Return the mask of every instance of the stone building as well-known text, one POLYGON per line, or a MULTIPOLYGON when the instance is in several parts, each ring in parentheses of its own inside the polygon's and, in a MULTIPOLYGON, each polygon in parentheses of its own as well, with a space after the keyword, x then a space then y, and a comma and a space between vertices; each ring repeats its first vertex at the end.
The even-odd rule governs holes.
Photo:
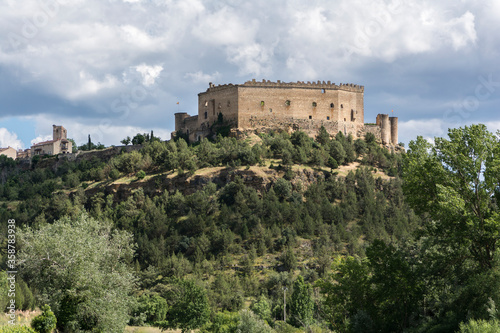
POLYGON ((192 142, 208 136, 212 133, 211 128, 217 121, 221 114, 223 120, 232 127, 233 132, 258 131, 264 132, 272 129, 293 130, 301 130, 312 136, 316 135, 320 127, 324 126, 330 134, 334 134, 342 130, 346 135, 351 134, 355 137, 361 137, 369 131, 385 144, 397 145, 397 118, 386 115, 378 115, 376 125, 364 125, 364 86, 349 84, 336 84, 329 81, 285 83, 280 81, 272 82, 264 80, 260 81, 253 80, 240 84, 215 85, 210 83, 207 91, 198 94, 198 115, 192 116, 186 113, 175 113, 175 132, 187 135, 192 142))
POLYGON ((30 157, 37 155, 48 155, 67 154, 72 152, 72 142, 67 139, 67 130, 63 126, 59 126, 53 125, 53 140, 46 141, 34 144, 31 148, 30 153, 30 157))
POLYGON ((17 153, 15 149, 9 146, 10 147, 4 148, 0 148, 0 155, 4 155, 11 158, 15 160, 17 156, 17 153))

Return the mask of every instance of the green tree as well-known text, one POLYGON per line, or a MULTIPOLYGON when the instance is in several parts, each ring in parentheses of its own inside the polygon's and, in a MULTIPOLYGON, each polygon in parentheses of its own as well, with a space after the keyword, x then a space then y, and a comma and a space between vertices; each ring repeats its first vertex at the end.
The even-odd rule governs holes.
POLYGON ((293 292, 291 297, 290 308, 290 321, 294 326, 299 327, 304 326, 308 326, 312 323, 314 304, 312 298, 312 287, 307 283, 305 283, 303 277, 299 275, 294 283, 293 292))
POLYGON ((120 141, 121 143, 125 145, 129 145, 131 143, 131 139, 128 135, 126 138, 120 141))
POLYGON ((28 228, 18 231, 20 242, 19 262, 23 265, 23 273, 26 279, 38 292, 41 301, 50 305, 56 315, 58 329, 65 331, 90 330, 122 333, 126 324, 131 298, 130 293, 134 284, 135 279, 128 264, 133 256, 132 236, 126 232, 113 230, 110 224, 97 221, 84 213, 75 219, 63 218, 51 224, 41 225, 38 230, 28 228))
POLYGON ((259 318, 252 311, 248 310, 241 310, 240 313, 240 321, 238 325, 237 332, 242 333, 271 333, 275 331, 265 322, 259 318))
POLYGON ((251 307, 250 308, 259 318, 268 322, 272 321, 271 320, 271 305, 269 301, 265 295, 261 295, 258 300, 257 302, 253 303, 251 307))
POLYGON ((472 125, 468 127, 448 130, 448 138, 435 138, 435 144, 430 144, 421 137, 409 143, 409 152, 404 156, 403 179, 403 189, 408 201, 418 213, 427 213, 432 219, 432 223, 427 224, 426 231, 442 248, 453 249, 455 259, 451 262, 462 262, 468 258, 472 258, 474 263, 482 270, 492 268, 500 232, 500 215, 498 201, 500 193, 500 143, 498 138, 488 131, 484 125, 472 125))
POLYGON ((31 327, 34 328, 37 333, 50 333, 55 330, 57 321, 55 316, 48 305, 43 305, 41 308, 42 313, 34 318, 31 322, 31 327))
POLYGON ((196 284, 196 282, 191 280, 180 280, 176 285, 170 296, 171 306, 167 316, 167 321, 159 322, 158 326, 163 329, 178 328, 185 332, 202 327, 209 320, 210 308, 206 290, 202 287, 196 284))

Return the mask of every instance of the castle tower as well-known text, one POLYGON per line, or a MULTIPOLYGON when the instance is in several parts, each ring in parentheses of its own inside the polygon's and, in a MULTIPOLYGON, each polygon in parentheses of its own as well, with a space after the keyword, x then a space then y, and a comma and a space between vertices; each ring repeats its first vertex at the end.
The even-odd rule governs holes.
POLYGON ((58 140, 67 139, 67 131, 63 126, 59 126, 53 125, 53 139, 54 141, 58 140))
POLYGON ((396 117, 389 117, 390 122, 391 142, 392 145, 397 145, 398 143, 398 118, 396 117))
POLYGON ((386 114, 378 114, 376 120, 377 124, 381 129, 381 138, 382 144, 390 144, 391 142, 390 137, 391 139, 391 130, 389 120, 389 116, 386 114))
POLYGON ((184 119, 189 117, 189 115, 185 112, 178 112, 180 113, 175 113, 175 130, 176 132, 182 129, 184 124, 184 119))

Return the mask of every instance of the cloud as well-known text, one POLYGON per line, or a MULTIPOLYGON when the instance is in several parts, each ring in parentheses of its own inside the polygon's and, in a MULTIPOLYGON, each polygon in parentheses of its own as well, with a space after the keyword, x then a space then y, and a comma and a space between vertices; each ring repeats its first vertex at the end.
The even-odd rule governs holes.
POLYGON ((155 80, 159 77, 161 72, 163 71, 163 67, 159 65, 151 66, 149 66, 144 63, 140 65, 135 67, 135 68, 142 76, 142 84, 147 87, 151 86, 155 84, 155 80))
POLYGON ((38 135, 35 139, 31 140, 31 145, 42 142, 51 140, 53 139, 53 135, 51 134, 49 135, 38 135))
POLYGON ((18 149, 22 149, 24 148, 24 144, 18 139, 16 134, 11 132, 5 128, 0 128, 0 147, 3 148, 11 147, 17 150, 18 149))
POLYGON ((219 79, 221 75, 218 71, 217 71, 212 74, 207 74, 202 71, 196 71, 198 72, 190 73, 186 73, 184 77, 191 80, 196 83, 201 83, 206 84, 210 82, 213 82, 219 79))
MULTIPOLYGON (((410 0, 339 0, 334 2, 326 0, 286 0, 240 2, 232 0, 108 0, 29 0, 17 1, 7 0, 0 5, 0 31, 5 38, 0 41, 0 109, 3 115, 23 114, 71 123, 75 118, 82 125, 98 128, 102 122, 111 122, 114 127, 125 130, 130 123, 142 128, 171 128, 177 101, 182 101, 183 111, 193 114, 197 111, 197 94, 205 89, 208 82, 221 83, 241 83, 253 78, 288 81, 309 80, 330 80, 334 82, 350 82, 366 85, 365 111, 377 114, 375 107, 397 109, 405 112, 405 119, 439 118, 438 112, 468 89, 467 84, 481 74, 490 74, 496 66, 500 48, 500 36, 490 33, 500 26, 500 6, 496 0, 480 2, 445 0, 437 2, 410 0), (385 99, 389 95, 399 98, 385 99)), ((104 136, 106 144, 116 143, 116 136, 104 136)), ((409 123, 405 126, 426 126, 430 123, 409 123)))

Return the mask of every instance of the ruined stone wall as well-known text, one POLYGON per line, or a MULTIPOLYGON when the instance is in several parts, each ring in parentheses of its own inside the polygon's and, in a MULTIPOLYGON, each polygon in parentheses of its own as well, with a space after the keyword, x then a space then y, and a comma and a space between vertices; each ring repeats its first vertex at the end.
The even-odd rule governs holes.
POLYGON ((365 133, 370 133, 374 134, 375 138, 379 141, 381 141, 381 127, 377 125, 369 125, 365 124, 363 131, 363 137, 367 134, 365 133))

